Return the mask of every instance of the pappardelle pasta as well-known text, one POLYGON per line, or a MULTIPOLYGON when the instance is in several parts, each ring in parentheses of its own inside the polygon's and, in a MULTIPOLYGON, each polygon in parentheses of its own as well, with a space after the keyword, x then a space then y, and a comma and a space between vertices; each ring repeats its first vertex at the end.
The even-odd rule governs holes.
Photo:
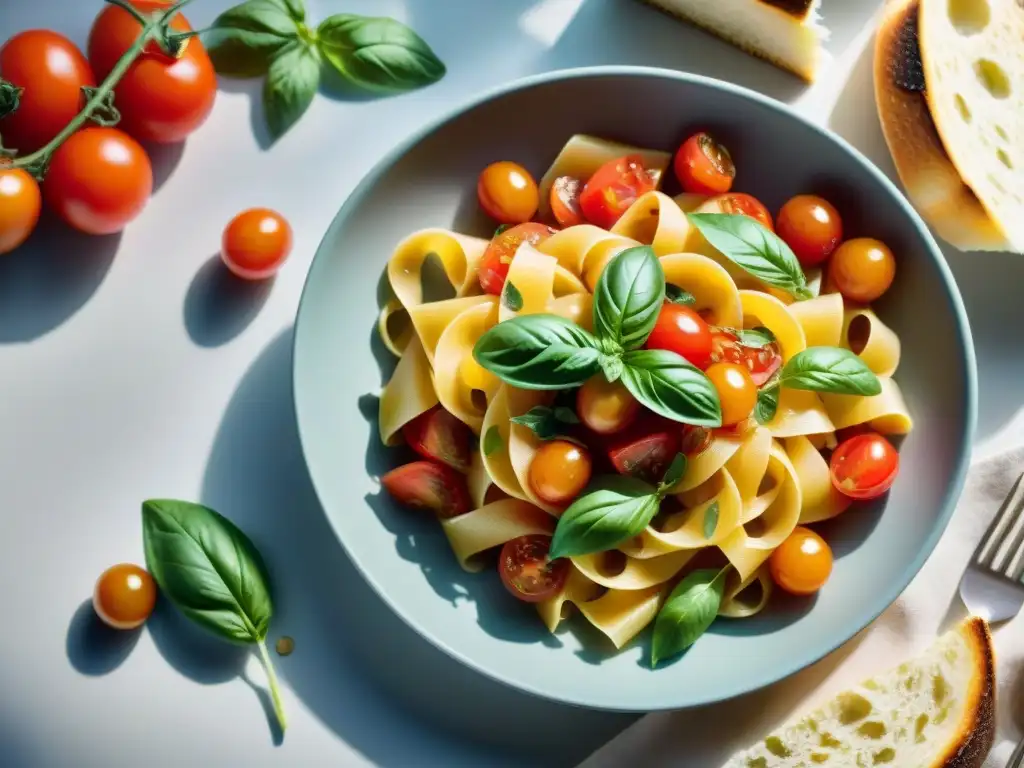
POLYGON ((830 547, 810 526, 844 513, 851 504, 885 494, 898 474, 898 454, 884 435, 907 433, 913 424, 896 381, 900 340, 870 308, 895 277, 895 259, 885 244, 865 238, 843 239, 841 214, 823 198, 801 194, 785 204, 775 220, 757 198, 730 190, 737 172, 726 149, 702 132, 672 155, 579 135, 571 138, 538 185, 528 171, 508 161, 484 169, 477 188, 481 205, 501 226, 490 241, 439 228, 415 232, 398 245, 386 268, 393 295, 379 316, 379 335, 400 360, 380 399, 379 434, 386 445, 406 443, 423 457, 386 473, 381 484, 402 505, 434 511, 462 568, 478 572, 497 552, 498 572, 512 596, 534 604, 552 633, 574 609, 619 649, 653 623, 652 666, 695 643, 718 616, 736 620, 762 611, 776 586, 795 594, 811 594, 825 585, 833 566, 830 547), (428 302, 422 282, 428 264, 441 268, 454 296, 428 302), (671 164, 681 192, 673 197, 661 191, 671 164))

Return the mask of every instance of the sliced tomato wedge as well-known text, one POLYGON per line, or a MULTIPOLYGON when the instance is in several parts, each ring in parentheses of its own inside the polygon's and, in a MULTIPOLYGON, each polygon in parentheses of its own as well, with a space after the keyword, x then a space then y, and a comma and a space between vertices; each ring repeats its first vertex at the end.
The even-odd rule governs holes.
POLYGON ((569 560, 564 558, 550 560, 548 556, 552 537, 541 534, 531 534, 518 537, 505 543, 499 556, 498 568, 502 581, 509 592, 519 600, 530 603, 537 603, 555 596, 563 588, 569 573, 569 560))
POLYGON ((431 460, 422 460, 403 465, 385 474, 381 479, 382 486, 396 501, 409 508, 430 510, 442 518, 452 518, 470 511, 471 504, 465 476, 448 466, 431 460))
POLYGON ((616 471, 621 474, 636 477, 652 484, 660 482, 673 459, 681 450, 682 435, 678 424, 654 417, 646 419, 627 431, 622 437, 609 444, 608 455, 616 471))
POLYGON ((562 176, 555 179, 550 191, 550 198, 549 202, 552 214, 560 226, 564 228, 586 223, 580 205, 580 195, 584 185, 579 179, 569 176, 562 176))
POLYGON ((680 449, 688 458, 694 458, 704 452, 710 446, 713 434, 711 430, 705 427, 689 425, 683 425, 681 440, 680 449))
POLYGON ((763 346, 753 346, 742 343, 734 330, 726 328, 715 328, 712 337, 711 359, 713 363, 726 362, 743 365, 748 369, 755 385, 760 388, 782 367, 782 357, 781 348, 777 340, 763 346))
POLYGON ((611 229, 626 210, 642 195, 655 189, 655 184, 640 155, 629 155, 608 162, 596 171, 587 182, 580 195, 580 207, 583 214, 590 223, 605 229, 611 229))
POLYGON ((471 459, 471 429, 439 404, 405 425, 402 429, 404 439, 419 454, 429 459, 434 459, 450 466, 464 473, 469 470, 471 459))
POLYGON ((478 279, 482 289, 487 293, 493 295, 501 295, 512 260, 520 246, 525 242, 535 246, 542 242, 556 232, 553 228, 536 222, 529 222, 503 229, 499 229, 483 254, 478 270, 478 279))
POLYGON ((717 198, 724 213, 736 215, 741 214, 754 219, 770 230, 774 232, 774 226, 772 217, 768 210, 757 198, 745 193, 728 193, 717 198))

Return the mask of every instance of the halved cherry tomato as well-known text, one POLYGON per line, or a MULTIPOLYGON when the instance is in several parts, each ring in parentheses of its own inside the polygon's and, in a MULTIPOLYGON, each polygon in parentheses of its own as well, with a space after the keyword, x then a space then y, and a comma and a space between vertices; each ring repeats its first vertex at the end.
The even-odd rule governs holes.
POLYGON ((645 344, 646 348, 672 351, 686 359, 701 370, 706 369, 711 362, 712 348, 712 333, 706 321, 694 310, 688 307, 670 302, 664 302, 655 324, 645 344))
POLYGON ((27 239, 37 224, 41 207, 41 193, 36 179, 22 169, 0 167, 0 255, 13 251, 27 239))
POLYGON ((674 157, 674 168, 676 176, 686 193, 706 195, 716 195, 730 191, 736 175, 736 169, 730 154, 724 145, 719 144, 707 132, 700 132, 689 137, 681 146, 674 157))
POLYGON ((539 200, 537 183, 526 169, 515 163, 507 161, 500 161, 487 166, 479 176, 477 188, 479 202, 487 215, 501 223, 508 224, 516 224, 528 222, 537 211, 539 200))
POLYGON ((640 410, 640 404, 629 392, 620 381, 610 382, 602 375, 596 375, 583 384, 577 392, 577 410, 580 420, 592 431, 602 435, 617 433, 631 424, 640 410))
POLYGON ((506 229, 492 239, 481 260, 478 273, 479 282, 484 291, 493 295, 500 295, 507 277, 510 264, 518 248, 525 242, 535 246, 542 242, 555 233, 554 229, 542 224, 529 222, 506 229))
POLYGON ((528 471, 530 486, 538 498, 550 505, 563 506, 574 500, 588 483, 592 472, 592 464, 589 452, 586 448, 573 442, 555 439, 545 442, 533 457, 528 471))
POLYGON ((778 371, 782 364, 781 347, 776 340, 762 346, 747 345, 739 341, 739 337, 733 330, 719 327, 714 329, 712 336, 712 347, 711 358, 713 362, 728 362, 746 366, 754 383, 758 388, 762 386, 778 371))
POLYGON ((729 214, 741 214, 753 218, 768 229, 774 231, 772 217, 768 210, 761 202, 751 195, 743 193, 730 193, 721 196, 718 200, 723 212, 729 214))
POLYGON ((629 155, 608 162, 596 171, 587 182, 580 195, 580 207, 586 219, 591 223, 605 229, 611 229, 621 216, 639 197, 655 189, 655 184, 640 155, 629 155))
POLYGON ((831 573, 833 564, 833 555, 828 545, 818 534, 806 527, 798 526, 772 554, 769 560, 769 570, 775 583, 784 590, 794 595, 808 595, 817 592, 827 581, 831 573))
MULTIPOLYGON (((608 452, 609 457, 617 472, 624 475, 636 477, 654 484, 660 482, 665 472, 681 448, 681 432, 678 424, 671 426, 666 420, 657 431, 638 434, 639 429, 631 430, 629 435, 611 445, 608 452)), ((649 424, 653 425, 658 422, 645 420, 649 424)))
POLYGON ((505 543, 499 555, 498 568, 503 583, 510 593, 520 600, 530 603, 537 603, 555 596, 563 587, 569 574, 569 560, 565 558, 550 560, 548 556, 552 537, 541 534, 530 534, 515 538, 505 543))
POLYGON ((227 267, 240 278, 251 280, 263 280, 275 274, 290 254, 293 239, 292 230, 286 219, 276 211, 265 208, 253 208, 239 213, 229 222, 222 235, 221 257, 227 267))
POLYGON ((870 303, 882 296, 892 284, 896 269, 895 258, 891 250, 882 242, 869 238, 857 238, 846 241, 836 250, 828 267, 828 279, 845 298, 858 303, 870 303))
POLYGON ((560 226, 564 228, 586 223, 580 205, 580 197, 583 187, 583 182, 576 178, 568 176, 562 176, 555 179, 550 191, 550 198, 549 202, 553 216, 560 226))
POLYGON ((424 457, 442 462, 462 472, 467 472, 470 466, 471 456, 470 444, 472 432, 467 425, 438 404, 403 426, 402 433, 405 440, 415 451, 424 457))
POLYGON ((876 433, 866 433, 849 438, 837 446, 830 459, 831 482, 839 492, 854 499, 865 500, 877 498, 890 489, 899 471, 899 454, 887 439, 876 433))
POLYGON ((701 454, 710 446, 712 439, 712 431, 704 427, 683 424, 683 426, 680 449, 688 458, 693 458, 701 454))
POLYGON ((432 510, 441 518, 452 518, 470 511, 471 505, 465 476, 448 466, 434 461, 422 460, 403 465, 381 476, 381 483, 388 493, 400 503, 411 508, 432 510))
POLYGON ((136 628, 143 624, 153 611, 157 595, 157 589, 153 577, 145 570, 135 564, 123 563, 111 567, 104 571, 96 582, 93 595, 93 607, 100 619, 110 627, 123 630, 136 628))
POLYGON ((726 427, 738 424, 749 417, 756 404, 757 398, 757 389, 747 368, 739 364, 722 362, 711 365, 705 373, 717 390, 721 404, 722 426, 726 427))
POLYGON ((815 266, 825 261, 839 245, 843 233, 841 217, 835 207, 822 198, 812 195, 798 195, 786 202, 779 212, 777 219, 777 235, 788 244, 804 267, 815 266))

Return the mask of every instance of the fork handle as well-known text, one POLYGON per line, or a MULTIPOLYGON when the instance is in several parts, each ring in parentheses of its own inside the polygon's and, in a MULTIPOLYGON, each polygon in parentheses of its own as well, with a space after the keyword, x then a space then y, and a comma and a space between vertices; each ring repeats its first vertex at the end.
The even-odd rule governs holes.
POLYGON ((1009 759, 1005 768, 1019 768, 1024 762, 1024 737, 1022 737, 1009 759))

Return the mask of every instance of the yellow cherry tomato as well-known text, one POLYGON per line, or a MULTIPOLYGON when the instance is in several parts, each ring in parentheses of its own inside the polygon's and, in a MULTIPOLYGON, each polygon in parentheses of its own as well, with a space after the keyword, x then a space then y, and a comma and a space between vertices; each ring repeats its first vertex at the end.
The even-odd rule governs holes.
POLYGON ((565 440, 552 440, 544 443, 534 456, 529 468, 529 479, 530 485, 537 497, 548 504, 559 506, 567 505, 580 493, 590 480, 592 465, 591 458, 586 448, 565 440))
POLYGON ((722 426, 732 426, 748 418, 756 405, 758 390, 746 366, 733 363, 721 362, 713 364, 707 368, 706 374, 716 389, 720 398, 722 415, 722 426))
POLYGON ((845 242, 833 253, 829 266, 828 280, 845 298, 858 303, 869 303, 875 301, 887 291, 894 279, 896 268, 894 254, 883 242, 869 238, 856 238, 845 242))
POLYGON ((107 624, 116 629, 133 629, 145 622, 152 612, 156 601, 157 591, 155 581, 147 571, 136 565, 125 563, 109 567, 99 578, 95 586, 93 597, 93 606, 98 616, 107 624))
POLYGON ((772 554, 769 561, 769 569, 773 579, 780 588, 795 595, 808 595, 817 592, 827 581, 831 573, 833 564, 833 555, 828 545, 818 534, 806 527, 797 526, 790 535, 772 554))
POLYGON ((588 380, 577 392, 577 412, 582 422, 593 431, 599 434, 610 434, 620 431, 632 423, 640 409, 640 404, 628 391, 621 382, 610 382, 602 375, 597 375, 588 380))
POLYGON ((490 164, 480 175, 477 188, 479 201, 486 214, 502 224, 518 224, 530 221, 536 212, 539 204, 539 190, 536 182, 526 169, 512 162, 503 161, 490 164))

